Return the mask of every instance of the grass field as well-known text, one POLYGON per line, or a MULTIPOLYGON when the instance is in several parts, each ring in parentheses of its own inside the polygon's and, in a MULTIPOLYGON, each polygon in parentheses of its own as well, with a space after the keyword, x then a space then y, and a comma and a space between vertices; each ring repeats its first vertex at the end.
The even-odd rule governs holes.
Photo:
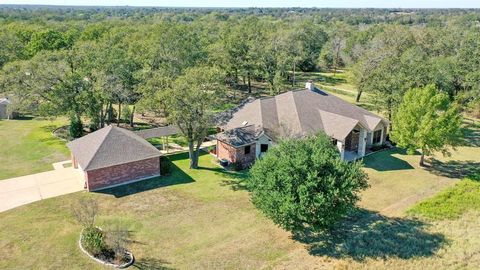
MULTIPOLYGON (((83 196, 98 199, 100 206, 99 226, 106 229, 115 224, 122 224, 132 232, 132 250, 136 257, 136 262, 132 269, 420 269, 477 269, 480 264, 480 210, 472 207, 474 199, 451 199, 460 206, 450 209, 461 209, 448 219, 427 219, 417 211, 414 216, 405 211, 427 198, 427 203, 416 205, 429 212, 442 205, 434 195, 450 197, 452 187, 468 175, 476 174, 480 167, 480 125, 472 123, 466 123, 466 142, 448 157, 436 156, 430 160, 431 168, 418 168, 419 155, 410 156, 399 150, 390 150, 374 154, 365 158, 365 169, 369 176, 370 188, 363 192, 359 211, 351 214, 330 232, 297 234, 293 235, 277 227, 254 208, 242 184, 245 174, 225 172, 214 164, 211 155, 201 155, 200 170, 189 170, 186 153, 171 156, 174 166, 172 175, 95 193, 80 192, 29 204, 0 214, 0 249, 2 253, 0 269, 71 269, 104 269, 81 253, 77 244, 80 228, 72 216, 71 209, 83 196)), ((26 172, 31 169, 29 164, 45 157, 66 157, 64 144, 50 135, 48 126, 62 123, 32 120, 24 122, 20 121, 0 121, 0 136, 13 144, 20 140, 23 144, 0 146, 0 158, 4 167, 14 162, 26 172), (35 149, 44 156, 32 158, 28 152, 35 149), (8 154, 16 158, 4 159, 8 154), (14 154, 15 147, 21 150, 14 154)), ((50 166, 50 160, 44 163, 46 168, 50 166)), ((473 186, 467 185, 463 191, 468 190, 473 186)))
POLYGON ((480 210, 480 182, 468 179, 466 179, 457 183, 456 185, 445 190, 431 198, 420 203, 408 210, 408 213, 436 220, 451 219, 455 219, 460 217, 465 213, 472 210, 480 210))
POLYGON ((3 179, 35 173, 53 169, 52 163, 68 159, 68 152, 64 142, 52 136, 51 132, 56 128, 66 123, 64 119, 58 119, 53 121, 47 120, 4 120, 0 121, 0 179, 3 179))
POLYGON ((480 247, 480 228, 477 224, 480 212, 471 212, 453 220, 429 222, 398 214, 426 196, 432 188, 441 189, 459 180, 415 168, 419 156, 408 156, 396 151, 385 151, 366 158, 367 171, 370 177, 371 188, 364 192, 360 211, 350 216, 330 233, 317 234, 293 235, 277 227, 259 213, 250 203, 248 194, 242 187, 243 174, 225 172, 214 164, 211 156, 203 155, 200 162, 201 170, 189 170, 186 154, 172 156, 175 172, 170 176, 117 188, 98 193, 78 193, 45 200, 11 210, 0 214, 0 249, 4 255, 0 263, 0 269, 51 268, 63 268, 66 264, 71 269, 102 269, 99 265, 93 263, 78 250, 77 240, 80 229, 71 214, 71 206, 84 196, 98 199, 101 210, 99 224, 103 229, 119 222, 132 231, 134 241, 131 248, 137 259, 134 268, 143 269, 210 269, 214 268, 231 269, 282 269, 286 268, 305 269, 319 268, 350 269, 473 269, 478 265, 480 247), (387 209, 403 200, 402 206, 394 206, 395 212, 387 209))

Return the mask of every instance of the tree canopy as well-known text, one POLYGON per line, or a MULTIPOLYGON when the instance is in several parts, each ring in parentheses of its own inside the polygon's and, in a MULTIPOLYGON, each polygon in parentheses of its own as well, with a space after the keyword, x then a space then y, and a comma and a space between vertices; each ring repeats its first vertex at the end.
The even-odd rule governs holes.
POLYGON ((449 99, 447 94, 439 91, 434 85, 427 85, 426 87, 420 88, 414 88, 407 91, 394 117, 393 126, 393 130, 390 135, 392 140, 402 147, 407 149, 409 153, 414 153, 417 149, 421 149, 421 156, 420 165, 424 167, 424 156, 429 155, 436 151, 440 151, 446 155, 450 146, 455 146, 459 141, 462 136, 461 127, 462 121, 462 117, 456 104, 452 104, 449 99))
POLYGON ((293 139, 282 140, 276 147, 271 149, 260 159, 254 164, 250 171, 250 176, 246 182, 251 193, 251 198, 254 205, 281 227, 293 231, 301 230, 307 228, 319 229, 329 227, 352 208, 359 199, 359 192, 367 187, 367 175, 362 171, 360 162, 347 163, 341 160, 338 151, 332 144, 330 139, 324 133, 301 140, 293 139))
POLYGON ((479 45, 480 33, 476 22, 480 21, 480 12, 473 10, 411 10, 407 13, 386 9, 363 10, 347 9, 308 9, 304 8, 274 9, 257 8, 243 9, 150 8, 120 7, 115 8, 8 6, 1 6, 0 11, 0 95, 16 99, 18 108, 29 114, 66 115, 74 114, 93 130, 111 123, 119 124, 129 111, 131 120, 136 112, 151 113, 164 120, 167 114, 165 101, 151 98, 172 88, 177 79, 193 68, 206 66, 217 67, 225 74, 223 81, 228 90, 222 101, 226 107, 239 103, 239 97, 273 95, 298 87, 299 79, 324 78, 317 71, 346 72, 351 75, 358 91, 357 102, 361 101, 364 92, 372 97, 374 109, 383 113, 391 120, 407 90, 433 83, 452 100, 462 104, 461 108, 474 113, 480 113, 480 89, 478 68, 480 61, 479 45), (70 97, 64 105, 59 102, 70 97))

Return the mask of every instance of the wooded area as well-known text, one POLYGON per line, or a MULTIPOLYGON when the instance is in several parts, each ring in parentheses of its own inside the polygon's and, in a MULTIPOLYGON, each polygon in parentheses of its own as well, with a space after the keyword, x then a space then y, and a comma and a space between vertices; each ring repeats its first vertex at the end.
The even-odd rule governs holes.
MULTIPOLYGON (((0 95, 10 97, 19 111, 48 116, 66 115, 71 118, 73 133, 80 133, 84 121, 93 130, 114 122, 133 122, 134 112, 149 112, 168 118, 170 112, 166 109, 179 91, 184 91, 186 86, 178 80, 194 81, 185 77, 217 71, 215 85, 226 85, 227 91, 214 91, 219 100, 208 99, 205 105, 207 110, 218 111, 238 102, 237 92, 252 94, 252 82, 261 82, 267 85, 267 94, 276 94, 292 88, 296 83, 296 72, 347 70, 358 89, 357 103, 364 93, 371 93, 375 107, 390 119, 407 89, 433 84, 467 110, 480 112, 480 12, 473 10, 459 10, 317 9, 290 8, 286 9, 203 9, 185 8, 79 7, 1 6, 0 11, 0 95)), ((199 81, 192 88, 201 90, 203 82, 199 81)))

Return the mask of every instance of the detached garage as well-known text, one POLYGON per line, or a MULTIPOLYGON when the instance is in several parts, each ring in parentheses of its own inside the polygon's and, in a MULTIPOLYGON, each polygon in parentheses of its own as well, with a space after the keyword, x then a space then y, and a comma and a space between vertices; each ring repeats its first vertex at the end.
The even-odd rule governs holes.
POLYGON ((71 142, 66 145, 71 150, 73 167, 83 170, 85 177, 85 187, 90 191, 97 190, 120 185, 158 176, 160 175, 160 152, 153 146, 145 140, 134 133, 128 130, 112 126, 108 126, 71 142))

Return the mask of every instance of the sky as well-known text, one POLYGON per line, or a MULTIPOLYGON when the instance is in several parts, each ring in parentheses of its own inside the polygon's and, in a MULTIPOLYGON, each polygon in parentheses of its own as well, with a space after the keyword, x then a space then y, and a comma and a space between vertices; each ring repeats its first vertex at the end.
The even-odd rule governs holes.
POLYGON ((221 1, 207 0, 201 0, 197 1, 191 0, 133 0, 104 0, 100 1, 96 0, 0 0, 0 4, 31 4, 54 5, 63 5, 112 6, 152 6, 175 7, 309 7, 364 8, 368 7, 379 8, 480 8, 480 0, 289 0, 278 0, 280 1, 268 0, 255 1, 249 0, 225 0, 221 1))

